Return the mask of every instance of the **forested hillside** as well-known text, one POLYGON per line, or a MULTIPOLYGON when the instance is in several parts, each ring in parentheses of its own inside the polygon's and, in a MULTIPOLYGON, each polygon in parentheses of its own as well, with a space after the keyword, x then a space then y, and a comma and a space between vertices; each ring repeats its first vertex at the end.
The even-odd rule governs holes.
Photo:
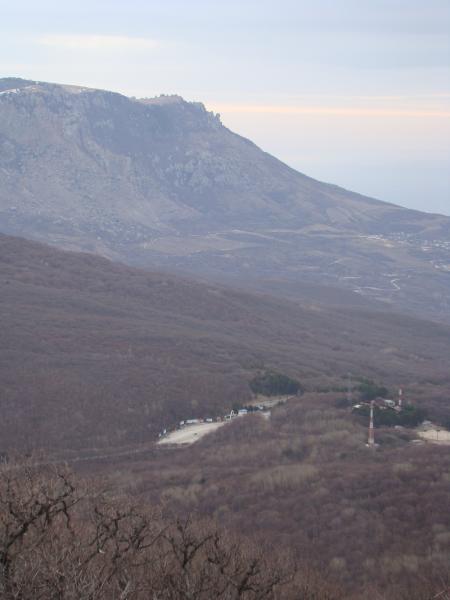
POLYGON ((308 390, 345 386, 348 370, 358 377, 369 377, 393 386, 409 386, 425 403, 436 397, 436 406, 442 408, 448 386, 450 329, 444 326, 406 317, 360 309, 347 310, 327 308, 318 304, 302 306, 260 295, 252 295, 213 285, 134 269, 87 254, 68 253, 22 239, 0 236, 1 335, 0 362, 1 449, 40 447, 67 448, 106 447, 153 440, 158 431, 185 418, 222 415, 236 403, 245 403, 251 395, 249 383, 262 367, 274 369, 298 380, 308 390))

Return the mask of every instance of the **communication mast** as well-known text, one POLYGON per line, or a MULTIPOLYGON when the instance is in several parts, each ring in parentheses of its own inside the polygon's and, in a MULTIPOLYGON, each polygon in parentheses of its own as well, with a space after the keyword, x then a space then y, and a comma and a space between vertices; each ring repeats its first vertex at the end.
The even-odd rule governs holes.
POLYGON ((368 441, 367 446, 371 448, 375 448, 374 427, 374 401, 372 400, 370 404, 370 419, 369 424, 368 441))
POLYGON ((398 405, 401 409, 402 408, 403 392, 402 388, 400 388, 398 392, 398 405))

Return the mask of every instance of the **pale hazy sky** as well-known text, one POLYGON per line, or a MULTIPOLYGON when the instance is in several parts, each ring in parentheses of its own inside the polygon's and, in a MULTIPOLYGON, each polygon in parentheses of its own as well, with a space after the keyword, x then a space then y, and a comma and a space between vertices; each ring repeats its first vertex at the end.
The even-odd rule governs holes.
POLYGON ((379 198, 412 207, 450 213, 450 0, 208 0, 127 0, 0 0, 0 76, 13 76, 105 88, 137 96, 177 93, 190 100, 202 100, 208 108, 221 113, 224 124, 304 173, 379 198))

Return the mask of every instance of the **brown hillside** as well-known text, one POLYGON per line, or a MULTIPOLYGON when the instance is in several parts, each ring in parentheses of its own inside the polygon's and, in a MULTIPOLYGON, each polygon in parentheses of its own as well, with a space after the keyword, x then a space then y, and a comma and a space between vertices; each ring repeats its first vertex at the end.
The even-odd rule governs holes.
POLYGON ((448 384, 450 331, 448 327, 396 315, 386 315, 360 308, 349 310, 326 308, 318 304, 302 306, 260 295, 252 295, 162 274, 137 270, 87 254, 67 253, 23 239, 0 236, 0 308, 1 330, 0 365, 0 437, 3 450, 14 446, 25 448, 40 446, 58 448, 106 447, 153 439, 158 430, 190 416, 215 416, 249 397, 248 381, 263 364, 299 378, 309 388, 341 385, 348 371, 396 385, 403 383, 421 385, 448 384))

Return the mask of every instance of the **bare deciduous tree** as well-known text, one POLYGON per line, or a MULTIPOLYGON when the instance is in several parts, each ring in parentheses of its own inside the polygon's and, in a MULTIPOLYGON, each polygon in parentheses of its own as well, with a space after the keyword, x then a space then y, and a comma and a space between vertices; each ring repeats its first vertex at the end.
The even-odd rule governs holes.
POLYGON ((79 481, 66 469, 29 461, 4 463, 0 468, 0 595, 3 600, 283 600, 333 600, 339 598, 337 591, 330 593, 316 581, 302 577, 289 555, 274 557, 246 539, 222 530, 213 522, 195 518, 172 520, 163 519, 159 511, 147 506, 137 506, 125 497, 111 499, 79 481))

